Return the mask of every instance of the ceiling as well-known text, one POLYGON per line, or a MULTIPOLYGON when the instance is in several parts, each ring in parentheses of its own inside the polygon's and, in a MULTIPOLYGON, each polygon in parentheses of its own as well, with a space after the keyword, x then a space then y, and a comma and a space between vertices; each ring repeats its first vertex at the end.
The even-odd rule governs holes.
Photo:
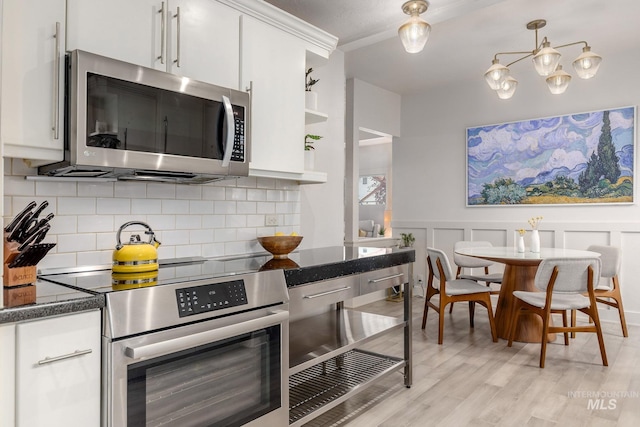
MULTIPOLYGON (((347 78, 354 77, 399 94, 423 92, 433 87, 473 79, 484 85, 482 76, 489 66, 495 52, 533 50, 535 43, 535 33, 525 28, 526 23, 535 19, 547 19, 547 26, 539 31, 540 38, 547 36, 553 45, 563 44, 584 40, 591 45, 593 51, 603 56, 603 67, 606 67, 607 53, 640 45, 640 25, 636 24, 640 12, 640 0, 429 0, 430 7, 421 17, 432 25, 431 35, 423 51, 416 54, 405 53, 396 30, 408 17, 400 10, 404 0, 264 0, 338 37, 338 48, 345 53, 345 71, 347 78)), ((563 68, 573 74, 571 62, 581 51, 579 46, 561 49, 563 68)), ((511 66, 513 74, 533 71, 528 69, 524 62, 511 66)), ((501 57, 501 63, 505 64, 514 60, 517 56, 501 57)))

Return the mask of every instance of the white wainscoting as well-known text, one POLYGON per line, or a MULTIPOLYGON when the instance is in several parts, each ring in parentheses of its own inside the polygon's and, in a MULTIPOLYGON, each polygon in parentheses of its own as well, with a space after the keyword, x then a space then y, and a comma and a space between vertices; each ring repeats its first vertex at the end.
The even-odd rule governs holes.
MULTIPOLYGON (((549 222, 542 220, 540 227, 541 247, 584 249, 593 244, 619 246, 622 252, 622 263, 619 277, 627 324, 640 324, 640 222, 611 222, 591 223, 571 222, 569 217, 567 222, 549 222)), ((453 264, 453 248, 456 241, 463 240, 482 240, 491 242, 495 246, 516 246, 516 229, 528 227, 521 221, 508 222, 470 221, 392 221, 394 235, 412 232, 415 238, 416 260, 414 271, 416 282, 419 274, 427 278, 426 257, 426 246, 435 247, 445 251, 453 264)), ((617 310, 599 304, 601 320, 606 321, 619 322, 617 310)), ((491 267, 491 271, 501 271, 504 267, 498 263, 491 267)), ((530 233, 524 238, 528 251, 530 233)))

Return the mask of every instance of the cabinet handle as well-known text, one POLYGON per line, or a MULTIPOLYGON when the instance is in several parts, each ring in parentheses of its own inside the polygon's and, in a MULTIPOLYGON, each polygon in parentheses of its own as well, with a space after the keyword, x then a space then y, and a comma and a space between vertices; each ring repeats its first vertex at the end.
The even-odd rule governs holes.
POLYGON ((166 30, 165 26, 166 18, 166 13, 165 2, 161 2, 161 9, 157 12, 161 14, 161 50, 160 55, 156 58, 160 60, 161 64, 165 64, 165 48, 166 30))
POLYGON ((38 361, 38 365, 43 365, 54 362, 62 360, 76 357, 92 353, 93 349, 88 349, 84 350, 77 350, 72 353, 54 357, 46 357, 42 360, 38 361))
POLYGON ((376 283, 404 276, 404 273, 400 273, 398 274, 392 275, 376 279, 371 279, 370 278, 369 283, 376 283))
POLYGON ((341 292, 345 290, 347 290, 351 288, 350 286, 345 286, 347 287, 340 288, 333 290, 315 294, 310 295, 306 295, 302 298, 304 299, 311 299, 335 293, 341 292))
POLYGON ((59 140, 59 118, 60 110, 59 108, 60 92, 60 22, 56 22, 54 38, 55 38, 55 51, 53 81, 54 92, 53 101, 53 123, 52 130, 54 134, 54 139, 59 140))
POLYGON ((176 13, 173 18, 176 18, 176 26, 177 30, 176 41, 176 50, 177 56, 175 60, 174 59, 174 63, 176 63, 177 67, 180 67, 180 61, 181 53, 180 55, 181 33, 181 26, 180 7, 176 7, 176 13))

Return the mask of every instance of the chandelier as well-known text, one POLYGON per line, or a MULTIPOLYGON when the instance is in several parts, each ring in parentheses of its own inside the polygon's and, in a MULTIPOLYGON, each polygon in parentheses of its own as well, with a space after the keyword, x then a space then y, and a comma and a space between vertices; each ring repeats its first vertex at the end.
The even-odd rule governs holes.
POLYGON ((553 47, 545 36, 539 44, 538 39, 538 29, 545 27, 546 22, 543 18, 526 23, 526 28, 535 31, 535 50, 529 51, 499 52, 495 54, 491 66, 484 75, 487 84, 494 90, 500 99, 508 99, 512 97, 517 87, 518 81, 510 75, 510 71, 508 67, 526 58, 531 57, 536 71, 540 76, 544 77, 551 94, 561 94, 565 92, 571 79, 571 75, 562 69, 560 63, 561 55, 556 49, 564 48, 570 46, 584 44, 582 52, 573 62, 573 66, 578 76, 583 79, 589 79, 595 76, 602 60, 600 56, 592 52, 590 47, 586 41, 579 41, 553 47), (498 55, 524 55, 505 66, 499 63, 498 55))
POLYGON ((410 15, 410 19, 399 28, 398 33, 406 51, 409 53, 418 53, 424 48, 432 27, 418 16, 425 12, 429 5, 427 1, 423 0, 412 0, 404 3, 402 9, 404 13, 410 15))

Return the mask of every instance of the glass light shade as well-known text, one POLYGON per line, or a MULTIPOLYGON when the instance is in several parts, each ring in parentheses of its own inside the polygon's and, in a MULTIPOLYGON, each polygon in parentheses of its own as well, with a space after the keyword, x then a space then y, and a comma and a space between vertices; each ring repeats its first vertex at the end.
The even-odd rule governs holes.
POLYGON ((571 76, 563 70, 561 66, 558 66, 558 69, 551 75, 546 79, 547 84, 551 93, 554 94, 561 94, 565 92, 568 86, 571 79, 571 76))
POLYGON ((502 84, 509 75, 509 69, 505 66, 498 63, 498 60, 494 60, 491 66, 485 73, 484 76, 487 83, 491 89, 496 90, 500 89, 502 84))
POLYGON ((496 92, 500 99, 508 99, 512 97, 516 89, 518 84, 517 80, 510 76, 508 76, 504 81, 501 86, 496 92))
POLYGON ((595 76, 599 68, 602 58, 598 55, 590 51, 590 46, 585 46, 582 53, 573 63, 573 66, 578 76, 583 79, 589 79, 595 76))
POLYGON ((409 53, 417 53, 422 51, 428 39, 430 33, 431 27, 428 23, 424 21, 416 14, 410 17, 408 21, 401 26, 398 31, 399 36, 404 46, 405 50, 409 53))
POLYGON ((559 52, 551 47, 548 42, 545 42, 540 50, 534 55, 533 60, 534 66, 537 73, 541 76, 548 76, 552 74, 556 69, 559 63, 561 56, 559 52))

